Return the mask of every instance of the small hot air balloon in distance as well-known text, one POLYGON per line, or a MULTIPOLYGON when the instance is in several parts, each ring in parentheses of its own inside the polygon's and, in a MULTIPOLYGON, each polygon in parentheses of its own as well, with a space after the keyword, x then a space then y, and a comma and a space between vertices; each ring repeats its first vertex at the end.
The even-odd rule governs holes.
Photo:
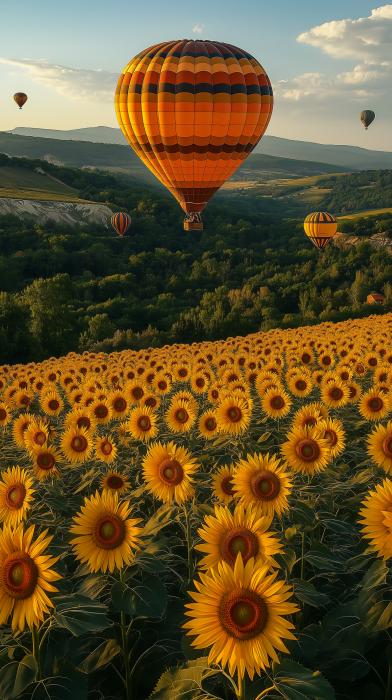
POLYGON ((367 130, 371 123, 374 121, 375 117, 375 113, 371 110, 363 110, 360 114, 360 119, 363 124, 364 125, 366 130, 367 130))
POLYGON ((318 249, 320 251, 324 248, 333 237, 337 230, 337 222, 334 216, 325 212, 316 212, 307 216, 304 223, 304 229, 306 234, 318 249))
POLYGON ((115 99, 116 114, 123 133, 134 150, 144 163, 170 191, 180 204, 185 213, 184 230, 202 229, 201 212, 212 197, 232 175, 256 146, 267 128, 272 113, 273 101, 271 85, 268 76, 259 62, 247 52, 232 45, 214 41, 180 40, 160 43, 141 52, 129 62, 119 78, 115 99))
POLYGON ((115 213, 111 218, 111 223, 113 227, 121 238, 122 238, 127 230, 131 224, 131 219, 129 215, 125 213, 115 213))
POLYGON ((23 105, 26 103, 27 99, 28 99, 26 94, 22 92, 18 92, 14 94, 14 99, 16 103, 19 107, 19 109, 22 109, 23 105))

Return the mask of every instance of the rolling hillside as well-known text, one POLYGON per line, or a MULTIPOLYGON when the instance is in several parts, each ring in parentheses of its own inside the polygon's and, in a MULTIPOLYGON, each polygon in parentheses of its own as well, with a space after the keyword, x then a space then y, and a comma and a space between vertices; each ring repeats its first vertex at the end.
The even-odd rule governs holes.
POLYGON ((4 166, 0 166, 0 198, 16 198, 46 200, 53 200, 71 202, 80 202, 77 190, 42 172, 31 171, 24 168, 19 168, 4 166))

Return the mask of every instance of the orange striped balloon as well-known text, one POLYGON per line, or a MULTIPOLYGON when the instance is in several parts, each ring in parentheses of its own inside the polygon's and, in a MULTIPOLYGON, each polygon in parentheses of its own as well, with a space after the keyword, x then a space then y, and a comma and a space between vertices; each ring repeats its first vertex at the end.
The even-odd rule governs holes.
POLYGON ((337 228, 337 221, 331 214, 324 212, 316 212, 307 216, 304 223, 304 229, 306 234, 316 247, 320 250, 326 246, 331 238, 335 235, 337 228))
POLYGON ((135 151, 144 163, 172 193, 186 213, 184 229, 202 228, 200 213, 211 198, 243 162, 260 140, 270 120, 273 104, 271 84, 261 64, 248 53, 232 45, 209 41, 180 40, 161 43, 141 52, 127 65, 119 79, 115 99, 116 113, 121 129, 135 151))
POLYGON ((117 232, 120 237, 122 237, 131 224, 131 219, 129 215, 125 213, 115 213, 111 218, 111 223, 113 227, 117 232))

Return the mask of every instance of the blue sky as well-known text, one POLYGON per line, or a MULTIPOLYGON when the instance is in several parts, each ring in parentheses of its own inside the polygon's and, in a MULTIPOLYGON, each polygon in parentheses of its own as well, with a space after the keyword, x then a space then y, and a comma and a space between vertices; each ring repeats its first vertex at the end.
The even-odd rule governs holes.
POLYGON ((184 38, 208 38, 235 44, 249 51, 263 64, 274 86, 276 97, 275 108, 268 134, 295 139, 332 143, 345 143, 383 150, 392 150, 391 105, 392 63, 392 5, 360 0, 329 0, 325 3, 314 0, 240 0, 202 0, 192 3, 175 0, 140 2, 117 0, 103 3, 98 0, 69 0, 65 3, 45 0, 19 0, 3 4, 0 31, 0 83, 1 99, 0 129, 5 130, 20 126, 66 129, 98 125, 117 126, 111 95, 117 76, 129 60, 142 49, 164 40, 184 38), (364 132, 357 116, 363 108, 375 108, 377 120, 368 132, 364 132), (11 100, 15 91, 25 91, 30 99, 21 112, 11 100))

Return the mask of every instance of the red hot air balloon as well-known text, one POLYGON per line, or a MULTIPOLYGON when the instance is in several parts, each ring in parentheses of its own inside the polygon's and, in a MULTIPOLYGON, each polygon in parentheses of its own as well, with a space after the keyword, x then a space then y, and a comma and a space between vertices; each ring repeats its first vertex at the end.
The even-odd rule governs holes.
POLYGON ((121 238, 122 238, 127 230, 131 224, 131 219, 129 215, 125 213, 115 213, 111 218, 111 223, 113 227, 121 238))
POLYGON ((22 92, 19 92, 14 94, 14 99, 16 103, 19 107, 19 109, 22 109, 23 105, 26 103, 27 99, 28 99, 26 94, 22 92))
POLYGON ((122 131, 139 157, 177 199, 185 213, 184 228, 190 230, 203 228, 200 213, 211 198, 231 176, 256 146, 266 129, 272 113, 273 101, 271 85, 265 70, 253 56, 235 46, 213 41, 178 40, 161 43, 143 51, 130 61, 119 78, 115 100, 116 113, 122 131))

